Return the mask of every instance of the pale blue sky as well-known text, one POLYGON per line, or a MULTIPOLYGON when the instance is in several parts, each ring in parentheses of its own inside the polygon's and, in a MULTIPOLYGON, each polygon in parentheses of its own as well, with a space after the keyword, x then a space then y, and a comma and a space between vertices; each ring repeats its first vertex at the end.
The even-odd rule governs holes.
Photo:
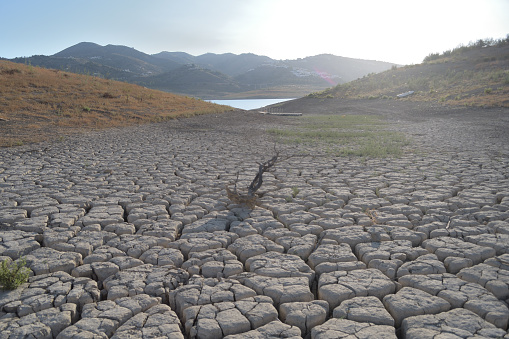
POLYGON ((385 61, 403 64, 420 63, 429 53, 440 52, 483 38, 504 38, 509 32, 509 0, 428 0, 424 1, 392 0, 209 0, 147 0, 143 1, 125 0, 0 0, 0 57, 9 58, 39 54, 51 55, 82 41, 129 46, 149 54, 165 51, 181 51, 196 55, 207 53, 253 53, 277 59, 292 59, 325 53, 348 57, 385 61))

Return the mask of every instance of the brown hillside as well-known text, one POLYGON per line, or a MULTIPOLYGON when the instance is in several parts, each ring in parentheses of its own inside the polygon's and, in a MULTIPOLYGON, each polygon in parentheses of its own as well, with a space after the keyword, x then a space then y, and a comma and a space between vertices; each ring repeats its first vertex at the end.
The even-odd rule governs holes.
POLYGON ((216 105, 196 99, 154 90, 131 84, 84 75, 80 75, 56 70, 46 69, 0 60, 0 146, 20 145, 26 143, 61 138, 68 134, 94 129, 98 129, 159 121, 176 117, 225 112, 233 109, 228 106, 216 105))
POLYGON ((464 51, 460 48, 448 54, 443 55, 421 64, 394 68, 385 72, 366 76, 361 79, 337 86, 331 89, 309 95, 309 97, 322 100, 333 99, 396 99, 397 95, 409 91, 415 91, 412 95, 399 100, 403 100, 419 102, 430 102, 458 106, 499 107, 509 107, 509 43, 501 46, 492 46, 480 48, 468 48, 464 51))

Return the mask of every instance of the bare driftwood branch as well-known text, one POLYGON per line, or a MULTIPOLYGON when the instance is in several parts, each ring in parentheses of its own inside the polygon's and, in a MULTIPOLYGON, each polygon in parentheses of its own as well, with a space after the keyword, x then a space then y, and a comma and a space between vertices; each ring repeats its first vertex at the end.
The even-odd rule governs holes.
POLYGON ((248 196, 254 196, 254 195, 258 189, 262 186, 263 182, 263 173, 264 173, 270 170, 276 163, 279 157, 279 152, 276 152, 276 155, 274 156, 269 160, 263 163, 259 163, 259 168, 258 172, 248 188, 248 196))
MULTIPOLYGON (((255 177, 247 188, 247 193, 243 194, 238 192, 237 185, 239 174, 237 172, 237 177, 234 183, 233 190, 226 186, 226 189, 228 197, 234 203, 246 205, 250 208, 254 208, 256 206, 257 198, 256 192, 259 190, 263 183, 263 173, 269 172, 273 169, 277 162, 282 160, 279 151, 276 151, 276 154, 270 159, 262 163, 258 163, 258 171, 255 177)), ((291 157, 285 157, 285 160, 291 157)))

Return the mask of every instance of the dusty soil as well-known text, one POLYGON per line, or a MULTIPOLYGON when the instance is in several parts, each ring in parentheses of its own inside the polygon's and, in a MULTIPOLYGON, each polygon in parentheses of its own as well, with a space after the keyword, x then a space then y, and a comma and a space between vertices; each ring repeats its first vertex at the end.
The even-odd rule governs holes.
MULTIPOLYGON (((319 111, 312 101, 295 107, 305 114, 375 114, 387 119, 389 128, 405 133, 413 146, 400 158, 366 159, 355 157, 320 156, 321 147, 308 147, 306 155, 278 163, 274 171, 265 175, 258 206, 252 210, 230 203, 224 188, 238 178, 241 189, 252 180, 259 162, 269 159, 274 151, 274 141, 266 131, 270 128, 290 128, 306 121, 300 118, 263 115, 254 111, 238 111, 71 135, 64 140, 0 149, 0 225, 2 233, 0 256, 25 257, 35 277, 16 291, 3 293, 0 304, 5 319, 3 334, 33 333, 36 328, 51 330, 45 323, 58 324, 59 338, 94 337, 108 330, 126 338, 135 320, 139 330, 151 331, 151 321, 137 321, 139 314, 164 309, 164 325, 173 325, 175 337, 222 337, 208 335, 206 323, 219 324, 225 317, 215 311, 235 304, 220 289, 225 279, 255 296, 250 305, 260 304, 265 310, 254 330, 282 315, 282 303, 299 309, 314 302, 323 304, 320 323, 297 331, 297 335, 343 327, 366 326, 366 321, 359 318, 343 319, 338 304, 362 296, 377 296, 379 308, 392 323, 384 328, 387 338, 409 337, 430 321, 415 317, 411 326, 400 325, 406 316, 422 314, 423 305, 438 304, 440 308, 428 307, 426 313, 464 320, 464 315, 444 312, 468 298, 470 305, 457 306, 477 323, 504 337, 509 319, 508 290, 480 286, 483 272, 496 269, 477 265, 482 262, 506 262, 509 251, 509 175, 508 110, 455 109, 397 102, 339 102, 319 111), (87 284, 87 298, 79 298, 80 307, 95 310, 79 313, 72 324, 69 310, 31 297, 37 294, 48 300, 76 300, 69 288, 56 288, 58 279, 69 281, 77 277, 87 284), (191 290, 204 296, 207 320, 183 318, 184 294, 191 290), (426 292, 426 285, 438 279, 445 280, 433 296, 426 292), (121 304, 133 309, 110 324, 100 320, 126 312, 121 304), (200 274, 207 278, 213 288, 199 288, 200 274), (472 269, 468 286, 460 269, 472 269), (414 274, 426 259, 431 269, 414 274), (253 247, 261 250, 244 255, 239 249, 253 247), (159 308, 141 311, 138 302, 159 308), (168 296, 170 290, 175 293, 176 307, 168 296), (466 285, 462 292, 452 291, 459 284, 466 285), (42 288, 38 279, 46 279, 48 288, 42 288), (342 296, 343 283, 349 292, 342 296), (268 287, 281 286, 275 293, 268 287), (355 280, 355 289, 346 287, 355 280), (127 261, 117 260, 118 253, 127 261)), ((240 315, 228 317, 229 333, 245 332, 248 319, 240 315)), ((299 146, 277 145, 283 153, 300 152, 299 146)), ((496 278, 493 286, 509 286, 507 280, 496 278)), ((437 333, 449 333, 456 329, 434 327, 437 333)), ((301 319, 294 323, 287 317, 286 323, 299 326, 307 322, 301 319)))
MULTIPOLYGON (((441 150, 445 152, 491 150, 497 152, 505 152, 509 141, 509 108, 487 108, 450 106, 427 102, 415 102, 404 100, 357 100, 301 98, 297 100, 287 102, 283 105, 278 106, 279 111, 286 112, 299 112, 305 115, 314 114, 345 114, 376 115, 384 117, 393 129, 406 133, 409 138, 414 140, 417 146, 428 149, 441 150)), ((295 120, 295 117, 285 119, 278 117, 279 122, 295 120)))
MULTIPOLYGON (((355 114, 380 116, 389 123, 388 128, 404 133, 412 143, 412 148, 427 151, 449 153, 465 152, 474 153, 481 153, 488 152, 496 155, 509 156, 509 108, 484 108, 447 106, 430 103, 418 103, 401 100, 352 100, 348 101, 336 99, 318 100, 299 99, 289 102, 282 107, 282 112, 300 112, 304 115, 325 114, 335 114, 348 115, 355 114)), ((190 131, 205 130, 213 130, 226 134, 241 134, 246 138, 261 139, 266 148, 273 147, 274 141, 264 133, 267 129, 298 125, 303 122, 299 117, 277 116, 260 114, 257 110, 235 112, 176 120, 168 123, 171 127, 190 131)))

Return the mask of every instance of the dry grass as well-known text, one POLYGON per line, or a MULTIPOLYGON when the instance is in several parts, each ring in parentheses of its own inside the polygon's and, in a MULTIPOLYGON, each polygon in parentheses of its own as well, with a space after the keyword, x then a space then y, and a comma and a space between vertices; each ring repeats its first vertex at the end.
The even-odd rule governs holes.
POLYGON ((377 116, 351 115, 313 115, 303 117, 299 120, 300 124, 293 126, 293 128, 279 128, 269 129, 268 133, 274 137, 279 142, 294 144, 320 145, 330 153, 339 156, 347 156, 380 157, 380 158, 401 156, 405 147, 410 144, 402 133, 386 130, 386 123, 377 116))
POLYGON ((403 100, 420 102, 427 101, 457 106, 500 107, 509 107, 509 45, 502 48, 489 48, 469 51, 463 54, 417 65, 411 65, 376 74, 372 74, 346 84, 339 85, 330 90, 310 94, 309 96, 322 99, 333 98, 358 99, 396 99, 396 95, 409 91, 414 91, 414 94, 399 100, 403 100))
POLYGON ((62 137, 66 134, 89 130, 123 126, 135 124, 161 121, 178 117, 225 112, 233 109, 231 107, 213 104, 200 100, 149 89, 136 85, 89 76, 29 66, 0 60, 0 146, 10 146, 62 137))
POLYGON ((256 194, 252 196, 250 196, 247 194, 241 194, 237 192, 236 187, 233 191, 226 185, 225 187, 229 200, 236 204, 242 205, 247 207, 251 209, 253 209, 259 204, 258 197, 256 194))

